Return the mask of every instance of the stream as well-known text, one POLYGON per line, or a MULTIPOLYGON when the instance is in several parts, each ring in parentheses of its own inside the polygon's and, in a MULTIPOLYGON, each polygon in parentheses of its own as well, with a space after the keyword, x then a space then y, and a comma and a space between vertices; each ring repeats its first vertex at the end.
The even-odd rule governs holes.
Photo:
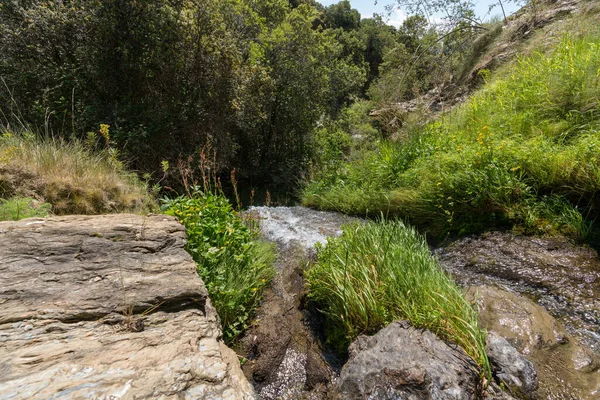
MULTIPOLYGON (((322 335, 322 322, 318 313, 306 304, 303 273, 315 259, 315 243, 326 243, 327 237, 340 235, 342 226, 357 219, 330 212, 317 211, 302 207, 253 207, 248 212, 261 220, 261 233, 264 239, 277 243, 278 255, 276 263, 277 273, 272 285, 266 290, 256 323, 248 331, 237 350, 239 354, 249 360, 242 366, 247 377, 254 385, 259 399, 325 399, 330 385, 339 373, 344 361, 337 358, 324 343, 322 335)), ((509 233, 492 232, 477 236, 463 238, 432 250, 445 270, 462 286, 490 285, 502 288, 528 298, 544 308, 564 325, 568 332, 587 348, 600 356, 600 261, 596 252, 585 247, 573 245, 565 239, 522 237, 509 233)), ((583 397, 564 395, 547 397, 554 399, 587 399, 583 397)))
POLYGON ((321 332, 321 323, 318 312, 309 310, 306 305, 303 272, 315 259, 315 243, 325 243, 328 237, 341 235, 341 226, 353 220, 336 213, 317 211, 302 207, 252 207, 248 212, 260 220, 262 237, 277 244, 278 256, 275 264, 277 272, 272 284, 264 293, 262 304, 257 316, 258 322, 245 335, 238 352, 249 360, 242 368, 247 377, 254 385, 259 399, 324 399, 327 394, 327 388, 343 364, 324 344, 321 332))

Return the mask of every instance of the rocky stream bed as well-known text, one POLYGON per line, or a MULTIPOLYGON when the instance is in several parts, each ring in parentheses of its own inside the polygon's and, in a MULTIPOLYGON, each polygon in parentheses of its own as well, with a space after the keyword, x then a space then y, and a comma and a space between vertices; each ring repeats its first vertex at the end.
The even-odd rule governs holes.
MULTIPOLYGON (((254 385, 259 399, 390 398, 472 398, 477 395, 476 378, 469 382, 469 365, 461 365, 460 352, 445 350, 442 342, 436 352, 429 351, 437 346, 435 340, 401 323, 383 331, 372 338, 359 339, 351 348, 349 361, 337 358, 323 343, 319 315, 305 300, 303 272, 315 258, 314 243, 325 243, 327 237, 341 234, 341 226, 353 220, 335 213, 315 211, 301 207, 256 207, 250 211, 260 218, 263 237, 278 244, 277 278, 267 293, 256 324, 247 335, 237 351, 249 360, 243 367, 245 374, 254 385), (400 356, 412 361, 408 363, 396 362, 400 356), (447 370, 455 370, 458 375, 446 374, 447 370), (436 381, 441 391, 435 392, 436 381)), ((572 244, 564 239, 541 239, 496 232, 463 239, 432 249, 443 266, 468 293, 481 310, 481 324, 492 333, 487 341, 500 347, 487 349, 499 362, 513 363, 513 369, 496 365, 496 374, 508 383, 515 379, 521 389, 513 390, 513 396, 544 399, 600 399, 600 296, 600 260, 594 250, 572 244), (528 371, 527 359, 531 361, 537 372, 528 371)), ((512 398, 490 388, 486 394, 489 398, 512 398)))

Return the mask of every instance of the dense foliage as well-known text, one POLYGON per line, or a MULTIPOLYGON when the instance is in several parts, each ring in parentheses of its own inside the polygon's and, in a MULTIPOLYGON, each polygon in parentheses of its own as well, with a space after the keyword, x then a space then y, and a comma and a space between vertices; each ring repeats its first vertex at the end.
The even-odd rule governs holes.
MULTIPOLYGON (((6 0, 0 2, 0 112, 2 125, 24 125, 53 136, 84 139, 102 123, 110 127, 112 144, 132 160, 132 167, 160 178, 160 162, 167 159, 172 165, 196 155, 208 143, 217 151, 217 168, 225 175, 235 167, 241 179, 290 191, 307 170, 315 150, 314 133, 324 119, 335 119, 343 108, 368 93, 379 103, 408 97, 427 90, 450 75, 439 70, 450 67, 453 44, 462 43, 467 31, 440 41, 441 33, 429 26, 422 17, 411 17, 398 29, 387 25, 381 17, 363 19, 347 0, 325 7, 314 1, 262 0, 213 0, 88 1, 6 0)), ((176 184, 169 176, 163 183, 176 184)))
POLYGON ((391 31, 382 21, 371 20, 365 30, 360 30, 360 15, 345 2, 326 8, 312 2, 289 2, 285 0, 223 0, 79 1, 11 0, 0 3, 0 78, 0 112, 3 124, 26 124, 56 136, 84 138, 100 124, 110 125, 113 143, 133 159, 135 168, 148 172, 158 172, 161 160, 177 161, 194 154, 208 142, 217 150, 219 169, 224 170, 236 167, 242 177, 266 181, 274 185, 294 186, 310 160, 311 136, 317 122, 324 115, 334 113, 363 91, 366 79, 373 79, 391 31))
POLYGON ((274 260, 274 251, 271 245, 257 240, 257 231, 248 227, 234 210, 229 202, 224 196, 198 191, 191 197, 181 197, 164 201, 163 207, 167 214, 176 216, 186 228, 188 240, 186 248, 197 263, 198 271, 208 290, 212 302, 220 317, 226 341, 232 342, 247 328, 254 311, 258 305, 264 288, 269 284, 274 272, 272 264, 274 260))
POLYGON ((550 55, 539 54, 521 59, 507 76, 496 79, 472 97, 467 103, 424 127, 417 126, 398 141, 381 141, 372 149, 368 149, 348 161, 338 161, 305 189, 304 198, 305 204, 362 215, 387 212, 405 217, 412 223, 436 235, 475 232, 497 227, 515 225, 530 233, 565 233, 581 238, 588 234, 590 221, 598 216, 597 198, 600 179, 598 152, 600 144, 600 121, 597 105, 600 89, 597 72, 600 67, 600 50, 598 36, 576 39, 566 36, 550 55))
POLYGON ((428 329, 445 339, 458 344, 489 373, 489 366, 485 351, 485 332, 478 327, 477 314, 463 296, 459 288, 442 270, 424 239, 413 229, 398 221, 382 221, 346 226, 341 237, 329 239, 326 245, 318 248, 318 262, 306 273, 310 297, 327 317, 326 332, 331 343, 344 350, 349 343, 361 334, 372 334, 396 319, 409 319, 414 326, 428 329))

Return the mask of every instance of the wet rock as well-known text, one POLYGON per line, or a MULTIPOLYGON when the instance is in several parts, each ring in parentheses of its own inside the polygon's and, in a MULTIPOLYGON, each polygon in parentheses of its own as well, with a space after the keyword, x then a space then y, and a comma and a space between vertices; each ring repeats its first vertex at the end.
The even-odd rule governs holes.
POLYGON ((515 400, 515 398, 506 391, 502 389, 499 385, 492 381, 485 390, 485 391, 482 397, 486 400, 515 400))
POLYGON ((596 356, 591 350, 580 344, 577 338, 569 335, 560 322, 555 319, 542 307, 530 300, 515 293, 491 286, 481 286, 468 289, 468 294, 476 303, 479 309, 481 325, 489 331, 493 331, 505 339, 532 362, 538 374, 539 382, 538 398, 555 400, 596 399, 600 394, 600 373, 596 356))
POLYGON ((526 395, 531 397, 538 388, 539 384, 537 373, 532 363, 521 354, 502 337, 494 332, 489 332, 486 341, 486 350, 495 375, 504 383, 509 386, 512 390, 526 395))
POLYGON ((335 385, 336 392, 334 398, 342 399, 476 399, 477 372, 476 366, 460 348, 449 345, 439 339, 431 332, 414 328, 408 321, 398 321, 391 324, 372 337, 361 336, 350 347, 350 357, 335 385))
POLYGON ((73 216, 0 223, 0 376, 0 399, 97 398, 141 399, 158 398, 253 399, 253 390, 240 371, 238 357, 222 343, 220 323, 203 284, 197 275, 194 262, 184 249, 186 231, 174 218, 163 216, 107 215, 103 216, 73 216))
POLYGON ((479 319, 481 324, 487 329, 495 332, 506 339, 524 355, 529 356, 537 350, 545 348, 554 348, 569 341, 568 334, 559 322, 544 309, 528 299, 515 293, 490 286, 478 286, 468 289, 468 295, 476 304, 480 312, 479 319))
POLYGON ((565 239, 525 237, 506 232, 490 232, 482 235, 460 239, 436 251, 443 267, 450 272, 458 283, 465 286, 478 285, 491 285, 507 287, 513 291, 533 298, 567 327, 571 334, 575 334, 600 353, 600 259, 596 251, 582 246, 577 246, 565 239))

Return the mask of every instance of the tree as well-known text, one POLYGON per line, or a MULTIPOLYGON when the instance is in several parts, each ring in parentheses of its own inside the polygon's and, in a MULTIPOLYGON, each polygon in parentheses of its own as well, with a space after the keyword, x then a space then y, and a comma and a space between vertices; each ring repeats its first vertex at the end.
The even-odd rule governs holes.
POLYGON ((375 17, 362 20, 360 30, 363 36, 365 42, 364 59, 368 66, 368 72, 363 91, 366 91, 371 84, 379 75, 379 68, 383 60, 386 53, 396 45, 396 29, 392 26, 385 24, 380 16, 375 17))
POLYGON ((341 28, 346 31, 357 30, 359 27, 361 18, 360 14, 357 10, 352 8, 350 2, 347 0, 343 0, 338 3, 326 7, 325 12, 327 26, 334 29, 341 28))
MULTIPOLYGON (((0 83, 0 110, 1 124, 17 119, 56 136, 85 138, 102 124, 110 125, 111 143, 127 154, 132 168, 146 172, 157 170, 162 160, 169 160, 172 165, 195 154, 208 143, 217 151, 217 167, 222 173, 235 167, 244 174, 243 178, 268 180, 286 187, 294 186, 310 157, 310 141, 318 120, 337 111, 359 93, 365 79, 364 42, 357 29, 325 28, 324 6, 313 7, 310 0, 157 0, 138 1, 120 0, 28 1, 4 0, 0 9, 0 83)), ((346 3, 341 6, 338 22, 347 28, 358 27, 360 15, 346 3)))
POLYGON ((275 183, 283 188, 295 183, 308 163, 311 139, 317 122, 327 111, 332 99, 342 98, 349 92, 362 85, 359 72, 340 58, 343 48, 335 40, 331 32, 313 28, 312 23, 317 13, 315 9, 302 5, 288 13, 285 21, 272 31, 264 33, 252 48, 250 62, 254 68, 269 72, 261 77, 254 73, 248 88, 253 92, 246 97, 263 99, 253 113, 247 113, 242 130, 248 133, 244 147, 251 149, 244 164, 253 169, 275 172, 275 183))

